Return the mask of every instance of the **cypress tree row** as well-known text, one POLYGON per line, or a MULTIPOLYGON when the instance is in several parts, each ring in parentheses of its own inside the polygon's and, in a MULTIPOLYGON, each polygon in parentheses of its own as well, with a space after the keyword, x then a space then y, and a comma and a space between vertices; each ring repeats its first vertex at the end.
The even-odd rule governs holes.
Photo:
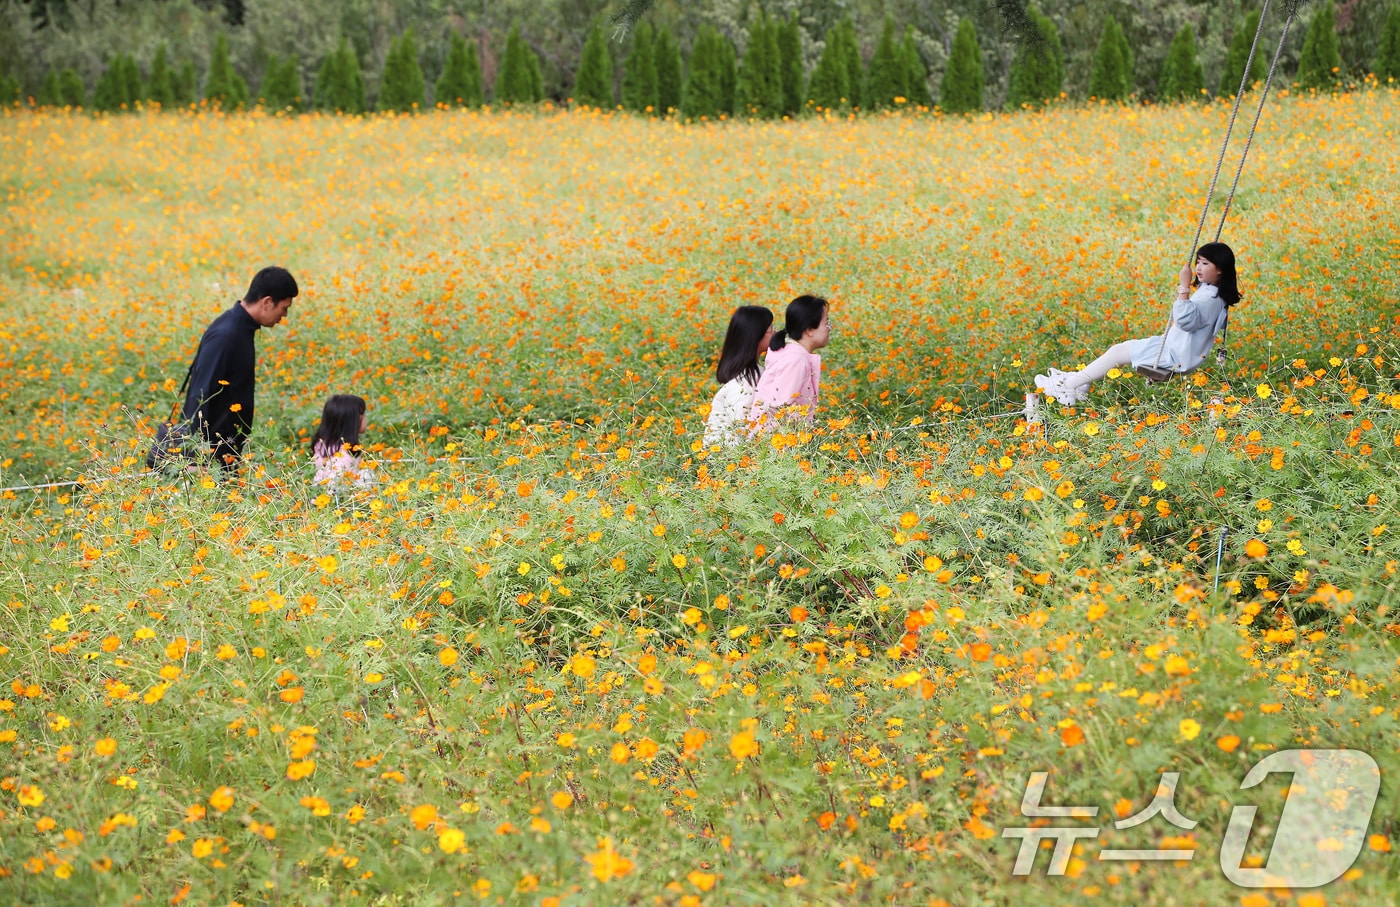
POLYGON ((720 90, 720 103, 721 113, 727 116, 731 115, 736 111, 738 96, 738 82, 739 78, 737 52, 735 46, 727 36, 717 33, 717 67, 720 90))
POLYGON ((64 68, 58 75, 58 103, 68 107, 79 108, 85 104, 86 98, 86 88, 81 78, 73 68, 64 68))
POLYGON ((1198 100, 1205 88, 1204 71, 1197 54, 1193 29, 1189 25, 1182 28, 1175 37, 1170 47, 1159 79, 1157 95, 1160 101, 1198 100))
POLYGON ((659 109, 658 76, 656 61, 654 54, 654 33, 651 25, 644 21, 634 30, 632 48, 624 64, 624 72, 621 89, 621 103, 624 108, 635 112, 656 114, 659 109))
POLYGON ((362 113, 365 109, 365 94, 364 83, 357 54, 342 35, 338 48, 324 59, 316 77, 314 92, 316 108, 346 113, 362 113))
POLYGON ((1049 101, 1058 100, 1063 88, 1065 73, 1063 53, 1058 31, 1054 23, 1034 5, 1027 8, 1028 19, 1036 34, 1025 36, 1012 63, 1006 106, 1011 110, 1025 106, 1038 107, 1049 101))
POLYGON ((782 114, 794 117, 801 109, 804 96, 804 75, 802 57, 801 29, 795 11, 787 20, 779 23, 777 36, 779 56, 780 75, 783 97, 782 114))
POLYGON ((175 73, 170 70, 166 45, 162 43, 153 59, 146 93, 148 99, 166 109, 173 108, 177 103, 175 80, 175 73))
POLYGON ((573 99, 577 103, 600 109, 611 109, 615 105, 613 94, 614 67, 607 40, 601 28, 595 23, 589 30, 574 85, 573 99))
POLYGON ((1338 83, 1341 64, 1336 31, 1335 17, 1332 0, 1328 0, 1314 15, 1307 33, 1299 62, 1297 82, 1302 88, 1330 89, 1338 83))
MULTIPOLYGON (((1244 69, 1249 59, 1250 48, 1259 25, 1260 14, 1256 11, 1250 13, 1237 28, 1232 38, 1217 92, 1220 97, 1233 97, 1238 93, 1245 75, 1244 69)), ((1251 65, 1246 89, 1265 78, 1267 73, 1266 58, 1270 50, 1262 40, 1251 65)))
POLYGON ((945 112, 958 114, 980 112, 984 105, 985 68, 973 21, 969 17, 960 20, 940 89, 940 106, 945 112))
POLYGON ((226 109, 236 109, 244 106, 248 103, 249 92, 246 82, 233 70, 229 57, 227 38, 221 33, 216 40, 205 85, 204 95, 205 99, 226 109))
POLYGON ((783 112, 784 96, 777 38, 774 26, 764 11, 760 10, 759 18, 750 27, 748 45, 739 76, 737 109, 746 114, 765 118, 779 116, 783 112))
POLYGON ((129 54, 123 54, 118 58, 121 63, 120 78, 123 84, 123 92, 130 106, 134 107, 137 103, 145 100, 145 90, 138 67, 133 56, 129 54))
POLYGON ((1379 48, 1372 69, 1379 80, 1384 84, 1392 82, 1400 82, 1400 5, 1392 5, 1388 13, 1383 29, 1379 48))
POLYGON ((58 72, 54 68, 50 67, 45 76, 38 94, 35 100, 38 106, 45 107, 56 107, 63 106, 60 99, 59 91, 58 72))
POLYGON ((846 97, 849 106, 859 108, 867 103, 866 76, 858 39, 853 20, 848 16, 835 26, 841 31, 841 49, 846 73, 844 82, 848 93, 846 97))
POLYGON ((514 104, 535 103, 543 99, 542 82, 537 57, 521 36, 518 25, 514 25, 508 34, 496 83, 496 99, 499 103, 514 104))
POLYGON ((454 32, 451 38, 449 50, 443 70, 435 87, 435 100, 439 105, 454 106, 479 107, 484 103, 484 82, 475 41, 468 42, 462 35, 454 32))
POLYGON ((21 99, 22 87, 18 79, 7 75, 0 75, 0 105, 9 106, 20 103, 21 99))
POLYGON ((844 46, 845 33, 839 24, 828 30, 823 49, 813 73, 808 89, 808 101, 814 107, 821 110, 837 110, 847 105, 850 93, 844 46))
POLYGON ((710 25, 701 25, 692 49, 682 100, 682 112, 689 119, 717 118, 723 113, 732 112, 725 105, 725 88, 721 72, 723 55, 721 45, 724 41, 710 25))
POLYGON ((392 40, 385 61, 376 108, 381 111, 411 112, 426 105, 426 85, 419 60, 412 26, 397 39, 392 40))
POLYGON ((93 103, 94 109, 104 111, 117 111, 123 109, 133 109, 143 94, 139 72, 133 58, 125 54, 118 54, 107 67, 94 90, 93 103))
POLYGON ((304 108, 304 95, 302 82, 295 57, 290 54, 284 57, 274 57, 269 63, 260 88, 260 98, 266 109, 274 111, 286 110, 299 111, 304 108))
POLYGON ((905 71, 895 38, 895 27, 891 18, 886 16, 866 77, 864 100, 868 109, 877 110, 895 106, 896 98, 907 100, 904 94, 906 87, 905 71))
POLYGON ((656 107, 659 114, 664 115, 681 111, 684 83, 683 70, 679 46, 673 33, 668 29, 663 29, 658 34, 653 48, 657 81, 657 96, 656 107))
POLYGON ((928 73, 917 45, 912 27, 907 25, 900 50, 905 80, 905 95, 910 105, 925 108, 932 108, 932 102, 928 89, 928 73))
POLYGON ((195 103, 197 99, 197 78, 193 61, 187 58, 177 72, 174 81, 174 85, 177 104, 187 106, 195 103))
POLYGON ((1131 95, 1133 87, 1129 62, 1122 56, 1122 48, 1126 46, 1125 36, 1114 18, 1109 17, 1105 23, 1096 52, 1091 72, 1088 90, 1091 97, 1112 101, 1123 101, 1131 95))

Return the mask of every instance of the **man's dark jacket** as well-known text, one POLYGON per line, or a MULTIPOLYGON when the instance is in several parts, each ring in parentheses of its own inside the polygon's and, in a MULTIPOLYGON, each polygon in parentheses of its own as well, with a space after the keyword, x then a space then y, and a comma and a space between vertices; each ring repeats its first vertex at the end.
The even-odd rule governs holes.
POLYGON ((240 304, 236 304, 211 323, 204 333, 192 370, 182 414, 203 436, 217 461, 227 469, 232 468, 240 457, 253 423, 256 361, 255 335, 260 326, 240 304))

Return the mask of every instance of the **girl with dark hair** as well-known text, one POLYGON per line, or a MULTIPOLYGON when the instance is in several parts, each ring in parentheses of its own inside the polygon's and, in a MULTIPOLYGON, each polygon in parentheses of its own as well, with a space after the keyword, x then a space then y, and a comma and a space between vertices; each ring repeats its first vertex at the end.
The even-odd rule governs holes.
POLYGON ((778 418, 787 417, 810 422, 814 418, 819 392, 822 359, 816 351, 828 345, 830 334, 827 299, 810 295, 796 297, 786 308, 785 328, 774 335, 770 344, 766 369, 758 383, 748 420, 753 433, 771 429, 778 418))
POLYGON ((361 466, 360 449, 360 437, 367 425, 367 407, 364 399, 356 395, 338 394, 329 398, 324 407, 321 421, 311 446, 316 471, 313 484, 334 491, 347 487, 363 488, 372 486, 375 481, 373 471, 361 466))
POLYGON ((1191 266, 1183 266, 1170 325, 1164 339, 1162 335, 1117 343, 1081 371, 1065 372, 1052 368, 1048 374, 1035 376, 1036 388, 1065 405, 1073 405, 1086 395, 1091 384, 1102 379, 1114 368, 1157 366, 1179 373, 1188 373, 1199 366, 1213 347, 1216 335, 1223 329, 1228 310, 1240 300, 1233 251, 1225 243, 1211 242, 1198 249, 1193 282, 1191 266), (1198 287, 1192 294, 1189 284, 1198 287))
POLYGON ((733 446, 746 435, 746 424, 753 397, 763 371, 758 358, 768 351, 772 333, 773 314, 766 308, 758 306, 740 306, 731 317, 721 352, 716 377, 721 386, 712 403, 703 440, 706 447, 718 444, 733 446))

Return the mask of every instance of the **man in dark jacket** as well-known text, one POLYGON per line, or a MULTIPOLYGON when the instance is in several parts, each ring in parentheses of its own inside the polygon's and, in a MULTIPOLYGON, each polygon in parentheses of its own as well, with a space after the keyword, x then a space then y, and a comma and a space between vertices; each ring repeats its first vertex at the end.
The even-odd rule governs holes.
POLYGON ((214 320, 204 332, 190 375, 182 416, 202 438, 215 460, 228 473, 236 469, 254 420, 256 358, 255 335, 259 328, 275 326, 286 316, 293 300, 299 293, 297 282, 285 268, 268 266, 255 275, 244 298, 214 320))

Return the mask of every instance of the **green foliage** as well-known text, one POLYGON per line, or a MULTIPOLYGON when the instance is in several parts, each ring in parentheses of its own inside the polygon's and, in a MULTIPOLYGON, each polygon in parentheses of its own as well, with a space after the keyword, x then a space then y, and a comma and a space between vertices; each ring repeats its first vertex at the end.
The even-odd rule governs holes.
POLYGON ((305 99, 302 81, 296 59, 290 55, 283 57, 274 57, 269 63, 260 90, 261 101, 268 110, 289 110, 298 111, 304 109, 305 99))
POLYGON ((718 75, 721 95, 721 111, 727 115, 732 113, 737 109, 739 75, 737 52, 735 46, 726 36, 720 35, 717 42, 718 75))
POLYGON ((409 28, 397 39, 391 43, 389 52, 385 60, 376 108, 381 111, 411 112, 426 107, 426 86, 419 59, 413 29, 409 28))
POLYGON ((904 97, 906 86, 905 69, 896 38, 893 20, 886 16, 866 77, 864 100, 868 109, 877 110, 895 106, 897 97, 904 97))
POLYGON ((234 71, 230 61, 227 37, 221 33, 216 39, 204 88, 204 98, 211 103, 229 109, 236 109, 247 105, 249 98, 248 86, 242 77, 234 71))
POLYGON ((71 68, 65 68, 58 73, 58 103, 66 107, 81 108, 86 102, 86 88, 81 78, 76 71, 71 68))
POLYGON ((124 109, 134 109, 136 103, 142 99, 142 88, 139 72, 133 58, 125 54, 118 54, 107 67, 94 90, 93 108, 103 111, 118 111, 124 109))
POLYGON ((1190 26, 1183 26, 1173 40, 1158 81, 1157 96, 1160 101, 1167 102, 1187 100, 1199 100, 1205 88, 1204 70, 1197 54, 1194 31, 1190 26))
POLYGON ((901 60, 904 72, 904 95, 910 104, 917 107, 932 108, 932 101, 928 88, 928 73, 917 44, 912 26, 907 26, 900 49, 901 60))
POLYGON ((1122 53, 1126 40, 1121 28, 1113 17, 1109 17, 1105 23, 1095 56, 1088 89, 1090 96, 1111 101, 1125 100, 1131 95, 1133 88, 1130 61, 1123 58, 1122 53))
POLYGON ((1250 50, 1260 23, 1260 15, 1258 11, 1248 14, 1242 24, 1237 27, 1232 38, 1217 92, 1220 97, 1232 97, 1240 91, 1241 82, 1244 78, 1246 63, 1251 65, 1246 89, 1265 78, 1267 74, 1267 59, 1270 52, 1266 42, 1261 38, 1251 64, 1249 60, 1250 50))
POLYGON ((614 65, 607 39, 599 26, 595 24, 590 28, 576 77, 572 99, 577 103, 600 109, 611 109, 615 106, 614 91, 614 65))
POLYGON ((497 102, 505 104, 525 104, 536 103, 543 99, 542 82, 538 59, 533 49, 524 40, 517 25, 512 27, 508 34, 497 77, 495 96, 497 102))
POLYGON ((972 19, 962 18, 959 23, 940 88, 940 107, 947 113, 965 113, 980 112, 984 107, 985 64, 972 19))
POLYGON ((795 12, 786 20, 779 22, 777 37, 780 62, 780 74, 783 96, 783 113, 790 116, 799 113, 805 94, 803 61, 802 56, 802 29, 795 12))
POLYGON ((17 78, 7 75, 0 75, 0 106, 11 106, 20 103, 22 88, 17 78))
POLYGON ((60 98, 59 79, 57 70, 50 68, 46 74, 38 94, 35 99, 37 105, 43 107, 56 107, 63 106, 60 98))
POLYGON ((670 29, 663 28, 657 33, 654 49, 657 91, 657 110, 662 116, 681 109, 685 81, 679 45, 674 34, 670 29))
POLYGON ((1027 8, 1027 28, 1033 29, 1032 33, 1023 36, 1012 65, 1006 103, 1007 109, 1016 109, 1027 106, 1036 107, 1058 100, 1063 90, 1065 71, 1063 52, 1058 31, 1054 23, 1034 5, 1027 8))
POLYGON ((632 48, 624 64, 624 74, 621 87, 621 103, 624 108, 636 112, 648 112, 654 114, 662 112, 659 106, 657 62, 655 56, 656 41, 654 31, 650 23, 642 22, 632 33, 632 48))
POLYGON ((840 41, 845 77, 844 83, 848 93, 847 98, 848 104, 853 107, 861 107, 867 103, 867 96, 865 88, 866 75, 854 22, 848 16, 836 26, 842 32, 840 41))
POLYGON ((813 106, 823 110, 837 110, 849 104, 850 91, 844 46, 845 30, 838 24, 827 31, 824 46, 808 87, 808 100, 813 106))
POLYGON ((318 72, 314 88, 315 105, 318 109, 348 113, 361 113, 365 111, 365 88, 358 57, 352 46, 343 36, 338 47, 324 59, 318 72))
POLYGON ((1377 55, 1372 68, 1378 79, 1383 83, 1400 82, 1400 5, 1392 5, 1387 14, 1377 55))
POLYGON ((475 40, 469 41, 459 33, 453 32, 448 54, 441 74, 435 87, 435 101, 441 105, 452 106, 479 107, 484 104, 484 80, 475 40))
POLYGON ((783 113, 785 100, 780 55, 775 25, 761 9, 759 14, 750 27, 748 44, 738 80, 736 109, 746 114, 765 118, 779 116, 783 113))
POLYGON ((169 66, 167 45, 161 44, 153 59, 146 92, 147 99, 166 109, 174 108, 177 104, 176 87, 176 76, 169 66))
POLYGON ((1342 63, 1338 46, 1335 15, 1332 0, 1328 1, 1315 12, 1308 29, 1301 54, 1296 81, 1301 88, 1329 89, 1336 86, 1339 80, 1339 74, 1342 63))
POLYGON ((194 62, 187 58, 183 62, 174 79, 174 86, 177 105, 189 105, 195 103, 198 98, 197 78, 194 62))
POLYGON ((709 25, 701 27, 692 50, 682 101, 682 112, 689 119, 715 118, 732 113, 733 109, 727 95, 724 46, 730 43, 709 25))

